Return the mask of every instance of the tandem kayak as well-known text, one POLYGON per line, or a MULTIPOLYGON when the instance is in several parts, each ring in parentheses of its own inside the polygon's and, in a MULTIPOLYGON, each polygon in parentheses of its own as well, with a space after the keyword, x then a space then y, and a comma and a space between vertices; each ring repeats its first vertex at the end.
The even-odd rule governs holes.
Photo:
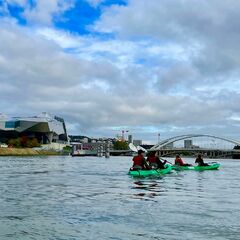
POLYGON ((180 171, 183 170, 194 170, 198 171, 211 170, 217 170, 220 166, 220 164, 218 163, 214 163, 208 166, 184 166, 174 165, 173 164, 172 169, 180 171))
POLYGON ((162 169, 143 170, 131 170, 127 173, 130 175, 136 177, 141 177, 156 176, 160 176, 165 174, 170 173, 171 169, 172 171, 172 166, 170 165, 166 165, 165 164, 166 168, 162 169))

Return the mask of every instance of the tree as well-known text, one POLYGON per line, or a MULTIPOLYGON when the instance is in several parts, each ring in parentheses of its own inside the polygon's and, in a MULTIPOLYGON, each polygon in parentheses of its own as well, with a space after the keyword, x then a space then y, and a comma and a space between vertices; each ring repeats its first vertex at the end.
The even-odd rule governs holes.
POLYGON ((128 150, 129 149, 128 144, 127 142, 123 141, 116 141, 116 143, 115 141, 113 145, 114 149, 115 150, 128 150))
POLYGON ((21 137, 14 139, 10 139, 8 142, 9 145, 17 148, 25 148, 25 147, 27 148, 40 147, 40 145, 37 139, 35 138, 28 138, 24 136, 25 137, 21 137))
POLYGON ((33 139, 29 139, 26 141, 26 145, 25 145, 27 148, 40 147, 40 145, 37 139, 35 138, 31 138, 33 139))
POLYGON ((11 139, 8 141, 8 145, 18 148, 22 147, 21 146, 21 139, 19 138, 15 138, 17 139, 11 139))

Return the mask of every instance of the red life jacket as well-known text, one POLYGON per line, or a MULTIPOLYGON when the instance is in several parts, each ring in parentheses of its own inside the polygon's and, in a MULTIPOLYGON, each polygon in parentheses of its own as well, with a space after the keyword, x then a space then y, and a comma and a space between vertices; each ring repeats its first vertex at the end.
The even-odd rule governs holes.
POLYGON ((180 158, 176 158, 175 160, 175 164, 178 165, 183 166, 184 164, 183 160, 179 157, 180 158))
POLYGON ((157 159, 156 156, 149 156, 148 159, 149 163, 157 163, 157 159))
POLYGON ((143 157, 142 155, 138 155, 134 157, 133 160, 133 166, 138 165, 138 166, 142 166, 143 168, 144 164, 143 157))

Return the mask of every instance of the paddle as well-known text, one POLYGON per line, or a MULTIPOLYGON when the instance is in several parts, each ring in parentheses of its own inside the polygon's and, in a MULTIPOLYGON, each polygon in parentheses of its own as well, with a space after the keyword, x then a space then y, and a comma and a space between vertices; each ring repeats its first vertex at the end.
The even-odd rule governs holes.
POLYGON ((168 161, 167 160, 160 157, 159 158, 161 159, 172 165, 174 165, 174 164, 168 161))
POLYGON ((137 148, 137 150, 141 150, 147 153, 148 151, 144 148, 138 145, 137 148))
POLYGON ((218 162, 206 162, 209 164, 218 164, 218 162))
POLYGON ((136 146, 131 143, 130 142, 129 147, 133 152, 138 152, 138 150, 136 146))
MULTIPOLYGON (((137 152, 139 150, 141 150, 145 152, 148 152, 146 149, 140 146, 136 146, 138 147, 134 146, 131 142, 129 145, 129 147, 132 151, 137 152)), ((173 165, 173 164, 165 159, 164 159, 160 157, 159 158, 161 159, 172 165, 173 165)))
MULTIPOLYGON (((129 147, 130 149, 135 152, 139 152, 137 151, 140 150, 147 152, 147 150, 143 148, 141 150, 141 146, 136 147, 136 146, 131 143, 130 142, 129 147)), ((146 167, 150 169, 150 167, 147 163, 145 159, 145 165, 148 166, 146 167)))
MULTIPOLYGON (((146 152, 148 152, 146 149, 140 146, 137 146, 137 149, 142 150, 146 152)), ((173 164, 165 159, 164 159, 160 157, 159 158, 167 162, 168 164, 169 162, 172 166, 173 164)))

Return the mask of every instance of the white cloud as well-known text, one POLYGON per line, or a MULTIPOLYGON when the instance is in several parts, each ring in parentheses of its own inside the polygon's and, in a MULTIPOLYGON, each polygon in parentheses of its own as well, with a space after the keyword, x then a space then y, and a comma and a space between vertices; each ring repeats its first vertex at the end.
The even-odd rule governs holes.
POLYGON ((91 6, 96 7, 102 3, 106 1, 104 0, 86 0, 91 6))
POLYGON ((11 6, 15 6, 20 7, 23 9, 23 13, 21 13, 21 17, 23 17, 29 24, 44 25, 52 25, 53 21, 57 19, 61 18, 62 14, 66 11, 73 7, 75 3, 75 0, 50 0, 52 1, 44 0, 39 1, 33 0, 35 1, 19 0, 4 0, 0 7, 0 11, 3 15, 11 17, 11 13, 8 11, 8 7, 11 6))
POLYGON ((22 7, 26 7, 28 3, 28 0, 5 0, 5 3, 8 4, 13 5, 17 5, 22 7))
MULTIPOLYGON (((144 40, 135 41, 118 39, 101 39, 101 37, 85 36, 81 36, 64 31, 57 30, 50 28, 39 28, 35 31, 41 36, 56 43, 62 48, 81 58, 97 61, 106 60, 120 68, 125 68, 131 66, 137 66, 148 65, 148 68, 162 68, 161 65, 164 64, 164 69, 171 62, 185 62, 187 63, 192 52, 192 48, 184 48, 175 44, 162 43, 158 41, 144 40)), ((154 73, 158 76, 159 70, 154 73)))
MULTIPOLYGON (((240 98, 239 79, 239 52, 236 39, 228 39, 235 36, 238 40, 238 31, 230 31, 224 19, 229 19, 233 28, 234 23, 228 12, 230 8, 223 9, 224 3, 218 4, 214 1, 210 3, 203 1, 198 8, 209 7, 212 12, 202 14, 188 1, 177 2, 173 1, 156 1, 132 0, 128 6, 113 6, 105 10, 101 18, 94 27, 99 31, 107 31, 116 33, 115 38, 103 39, 94 35, 82 36, 65 31, 60 31, 50 27, 36 25, 32 28, 18 26, 14 21, 0 19, 0 92, 1 112, 13 115, 35 114, 39 112, 46 111, 62 115, 70 125, 72 133, 80 133, 84 130, 90 133, 105 133, 103 129, 119 126, 125 126, 132 131, 142 129, 142 135, 150 139, 159 129, 163 134, 173 133, 200 132, 218 133, 220 128, 222 133, 237 134, 236 116, 240 115, 238 104, 240 98), (218 14, 216 9, 225 14, 218 14), (202 25, 205 20, 206 24, 202 25)), ((47 24, 51 23, 53 16, 70 6, 60 8, 55 1, 47 6, 47 11, 43 14, 44 4, 49 4, 44 2, 32 10, 28 9, 25 13, 29 21, 47 24)), ((237 21, 239 17, 233 13, 232 17, 237 21)))
MULTIPOLYGON (((187 58, 182 58, 190 62, 192 68, 192 72, 199 72, 201 75, 201 82, 207 84, 215 84, 223 81, 231 84, 228 79, 235 75, 235 81, 239 81, 240 72, 238 67, 240 62, 240 52, 238 46, 240 36, 240 32, 238 27, 239 17, 240 3, 233 0, 219 3, 217 0, 210 1, 194 1, 190 0, 182 1, 175 0, 171 1, 165 0, 154 0, 150 1, 144 0, 131 0, 128 5, 124 6, 114 5, 105 9, 101 17, 92 28, 97 31, 104 32, 113 33, 125 39, 130 39, 134 38, 143 39, 157 39, 164 43, 176 45, 180 49, 187 49, 188 53, 187 58)), ((184 56, 187 51, 182 51, 184 56)))
POLYGON ((0 6, 0 15, 4 15, 4 16, 9 14, 8 7, 7 9, 7 5, 4 1, 0 6))
POLYGON ((74 6, 74 0, 50 0, 52 1, 47 0, 35 1, 32 4, 28 2, 30 1, 18 0, 8 0, 8 4, 17 4, 25 9, 22 15, 27 21, 28 23, 40 25, 41 24, 47 25, 51 25, 55 19, 56 18, 60 18, 63 13, 67 10, 74 6))

